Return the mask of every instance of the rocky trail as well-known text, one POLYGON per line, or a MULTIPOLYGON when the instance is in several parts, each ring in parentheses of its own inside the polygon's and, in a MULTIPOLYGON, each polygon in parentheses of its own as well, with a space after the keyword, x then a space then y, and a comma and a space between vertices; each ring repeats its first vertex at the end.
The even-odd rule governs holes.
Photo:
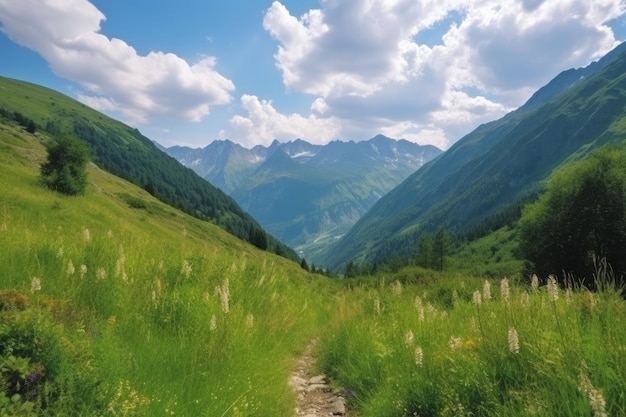
POLYGON ((314 353, 318 341, 314 338, 299 359, 290 377, 289 383, 296 393, 298 406, 295 411, 295 417, 315 417, 350 416, 347 411, 345 399, 341 393, 334 390, 329 386, 325 375, 313 375, 313 371, 315 366, 315 358, 314 353))

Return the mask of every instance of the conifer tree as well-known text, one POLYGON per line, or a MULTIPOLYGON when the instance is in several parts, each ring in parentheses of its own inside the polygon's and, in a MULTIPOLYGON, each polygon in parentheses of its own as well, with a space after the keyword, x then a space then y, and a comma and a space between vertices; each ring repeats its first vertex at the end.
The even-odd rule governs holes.
POLYGON ((86 168, 89 161, 89 149, 86 144, 72 136, 68 135, 62 135, 52 140, 46 144, 48 154, 46 162, 41 165, 40 171, 43 184, 51 189, 67 195, 76 195, 83 194, 86 189, 88 181, 86 168))

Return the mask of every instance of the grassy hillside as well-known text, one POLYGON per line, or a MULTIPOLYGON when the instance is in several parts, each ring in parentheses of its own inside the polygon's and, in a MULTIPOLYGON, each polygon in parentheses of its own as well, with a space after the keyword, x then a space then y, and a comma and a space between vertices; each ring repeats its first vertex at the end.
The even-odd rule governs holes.
POLYGON ((295 401, 286 380, 294 353, 305 346, 330 315, 324 300, 331 297, 335 287, 330 280, 305 273, 298 265, 242 242, 215 225, 198 220, 158 201, 145 191, 92 165, 89 169, 89 186, 85 197, 67 197, 44 189, 38 182, 38 167, 45 157, 41 134, 31 135, 16 124, 0 123, 0 358, 0 374, 5 385, 0 392, 0 415, 30 416, 28 407, 38 410, 37 415, 98 416, 172 415, 203 416, 238 415, 261 416, 290 415, 295 401))
POLYGON ((90 147, 94 161, 98 166, 143 188, 161 200, 198 218, 212 221, 239 238, 252 242, 261 248, 282 254, 295 260, 297 256, 293 251, 272 237, 266 235, 261 226, 232 199, 161 151, 137 130, 110 118, 68 97, 46 88, 32 84, 0 77, 0 108, 4 114, 25 116, 36 129, 50 135, 71 134, 86 142, 90 147))

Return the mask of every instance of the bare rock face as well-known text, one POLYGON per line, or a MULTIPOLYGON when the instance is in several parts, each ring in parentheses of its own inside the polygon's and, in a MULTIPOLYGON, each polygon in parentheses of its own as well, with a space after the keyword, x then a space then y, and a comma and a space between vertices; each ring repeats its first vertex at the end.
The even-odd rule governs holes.
POLYGON ((311 375, 315 360, 312 354, 317 342, 315 339, 308 347, 299 361, 290 378, 289 383, 296 393, 297 397, 298 406, 295 411, 295 417, 319 417, 346 416, 347 412, 345 399, 340 392, 336 392, 328 385, 328 381, 326 375, 311 375))

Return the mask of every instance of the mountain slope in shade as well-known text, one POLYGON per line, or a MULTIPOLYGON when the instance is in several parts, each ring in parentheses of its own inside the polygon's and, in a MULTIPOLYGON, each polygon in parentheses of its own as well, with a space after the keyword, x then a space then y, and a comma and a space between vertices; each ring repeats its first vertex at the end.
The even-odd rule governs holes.
POLYGON ((367 141, 357 142, 334 141, 324 146, 313 145, 301 139, 281 144, 275 141, 270 147, 257 146, 249 150, 228 141, 231 154, 218 160, 218 151, 224 142, 215 142, 200 150, 185 148, 169 149, 170 154, 199 173, 205 172, 204 178, 232 190, 230 195, 272 234, 295 248, 310 261, 319 262, 317 254, 321 249, 341 236, 383 195, 428 161, 440 154, 440 150, 432 146, 421 146, 405 140, 396 140, 380 135, 367 141), (237 179, 242 177, 241 181, 235 185, 237 179), (203 157, 204 153, 212 155, 203 157))
POLYGON ((606 57, 584 69, 566 71, 540 90, 522 107, 499 120, 481 126, 460 140, 446 152, 423 167, 383 198, 339 241, 320 256, 327 265, 338 269, 350 260, 374 263, 395 256, 409 256, 423 232, 433 232, 439 224, 457 232, 469 231, 489 217, 513 208, 537 194, 542 188, 544 179, 556 168, 570 160, 581 158, 603 144, 626 140, 626 48, 622 45, 606 57))

